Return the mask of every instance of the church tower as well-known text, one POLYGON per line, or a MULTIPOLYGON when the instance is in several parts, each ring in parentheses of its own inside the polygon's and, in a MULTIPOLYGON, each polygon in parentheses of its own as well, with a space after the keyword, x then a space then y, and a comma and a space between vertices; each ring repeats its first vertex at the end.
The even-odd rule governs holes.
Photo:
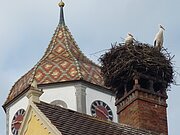
POLYGON ((43 93, 40 98, 40 100, 48 103, 66 108, 82 113, 88 114, 98 118, 112 121, 117 122, 116 108, 114 105, 115 101, 115 97, 111 90, 105 87, 104 84, 103 78, 101 75, 101 71, 99 66, 86 57, 83 53, 79 48, 76 42, 70 32, 65 22, 63 9, 65 5, 63 1, 59 2, 60 12, 60 20, 50 43, 43 57, 38 61, 36 65, 18 80, 13 86, 3 106, 6 113, 7 130, 7 135, 17 135, 22 121, 26 110, 28 105, 28 99, 26 96, 27 92, 32 88, 30 87, 37 84, 38 89, 42 89, 43 93))

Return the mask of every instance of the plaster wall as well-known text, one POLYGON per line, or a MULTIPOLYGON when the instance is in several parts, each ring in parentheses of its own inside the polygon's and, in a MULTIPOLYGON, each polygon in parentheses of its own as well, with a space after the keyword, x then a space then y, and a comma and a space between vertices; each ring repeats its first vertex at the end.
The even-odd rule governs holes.
POLYGON ((77 108, 76 101, 76 96, 75 94, 76 90, 74 86, 67 86, 63 87, 59 87, 45 88, 43 89, 44 93, 43 94, 40 98, 40 100, 45 102, 50 103, 55 100, 60 100, 64 101, 67 105, 67 108, 70 109, 75 110, 76 112, 77 108))
MULTIPOLYGON (((96 100, 100 100, 106 103, 111 109, 113 113, 113 121, 116 122, 118 121, 116 111, 115 102, 115 98, 111 93, 99 88, 91 88, 86 86, 80 85, 79 87, 71 85, 66 86, 62 85, 64 86, 58 86, 46 87, 42 88, 44 92, 41 96, 40 99, 40 100, 45 102, 50 103, 53 101, 58 100, 64 101, 67 105, 67 108, 75 111, 79 111, 77 109, 77 104, 79 104, 83 103, 83 105, 79 106, 83 108, 81 110, 85 109, 85 113, 89 115, 91 115, 91 111, 90 109, 92 102, 96 100), (84 90, 84 92, 80 93, 79 97, 78 94, 78 90, 84 90), (78 102, 78 98, 81 97, 82 102, 78 102)), ((28 103, 28 98, 25 96, 15 102, 7 109, 8 113, 7 117, 8 121, 7 124, 7 129, 10 129, 7 131, 7 135, 12 135, 11 130, 11 123, 14 115, 18 110, 23 108, 24 109, 26 110, 28 103)))
POLYGON ((10 109, 6 109, 9 110, 9 116, 7 116, 7 119, 9 119, 7 125, 8 126, 7 129, 9 129, 7 133, 7 134, 12 135, 13 135, 11 131, 11 126, 12 120, 14 116, 14 115, 19 109, 23 109, 26 110, 28 105, 28 101, 29 102, 27 97, 23 97, 21 98, 17 101, 12 104, 9 108, 10 109))

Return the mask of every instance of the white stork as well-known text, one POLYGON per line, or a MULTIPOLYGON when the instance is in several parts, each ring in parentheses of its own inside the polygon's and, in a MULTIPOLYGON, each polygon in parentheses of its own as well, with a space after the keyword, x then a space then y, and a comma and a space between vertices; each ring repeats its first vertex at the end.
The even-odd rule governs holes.
POLYGON ((162 50, 161 49, 163 46, 163 31, 165 30, 162 25, 159 25, 159 30, 155 37, 154 42, 154 47, 158 49, 158 50, 162 50))
POLYGON ((132 34, 130 33, 128 33, 126 38, 125 39, 125 45, 129 45, 132 44, 135 39, 134 39, 132 34))

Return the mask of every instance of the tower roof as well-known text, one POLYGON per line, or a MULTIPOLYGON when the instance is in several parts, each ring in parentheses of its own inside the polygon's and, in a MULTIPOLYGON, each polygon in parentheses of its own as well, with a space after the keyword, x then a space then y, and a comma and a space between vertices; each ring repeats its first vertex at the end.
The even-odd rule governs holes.
POLYGON ((100 73, 100 69, 99 66, 94 63, 85 56, 81 51, 72 36, 68 28, 65 24, 63 10, 64 4, 62 1, 59 3, 60 9, 60 20, 50 43, 44 55, 36 65, 16 82, 12 88, 4 105, 8 104, 11 101, 16 97, 28 89, 28 88, 34 80, 39 84, 49 84, 61 82, 79 80, 83 80, 97 85, 104 86, 103 83, 103 79, 100 73))

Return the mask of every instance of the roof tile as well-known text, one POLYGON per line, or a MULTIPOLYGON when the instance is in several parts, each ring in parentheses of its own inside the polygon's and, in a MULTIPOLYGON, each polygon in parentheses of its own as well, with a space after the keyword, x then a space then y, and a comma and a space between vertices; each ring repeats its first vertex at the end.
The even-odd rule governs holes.
POLYGON ((115 123, 107 121, 100 120, 94 117, 84 114, 80 113, 67 109, 57 106, 49 104, 42 102, 38 103, 35 103, 36 105, 39 109, 63 135, 158 135, 158 133, 155 133, 150 131, 139 129, 134 128, 126 125, 115 123))
POLYGON ((103 83, 104 85, 103 79, 101 75, 99 66, 94 63, 90 60, 81 52, 68 29, 67 26, 63 25, 58 25, 58 26, 52 39, 44 55, 38 63, 26 74, 18 80, 12 88, 6 101, 5 104, 9 103, 12 100, 30 86, 30 85, 34 79, 37 81, 37 84, 44 84, 61 82, 68 81, 80 80, 84 80, 97 85, 104 86, 103 83))

